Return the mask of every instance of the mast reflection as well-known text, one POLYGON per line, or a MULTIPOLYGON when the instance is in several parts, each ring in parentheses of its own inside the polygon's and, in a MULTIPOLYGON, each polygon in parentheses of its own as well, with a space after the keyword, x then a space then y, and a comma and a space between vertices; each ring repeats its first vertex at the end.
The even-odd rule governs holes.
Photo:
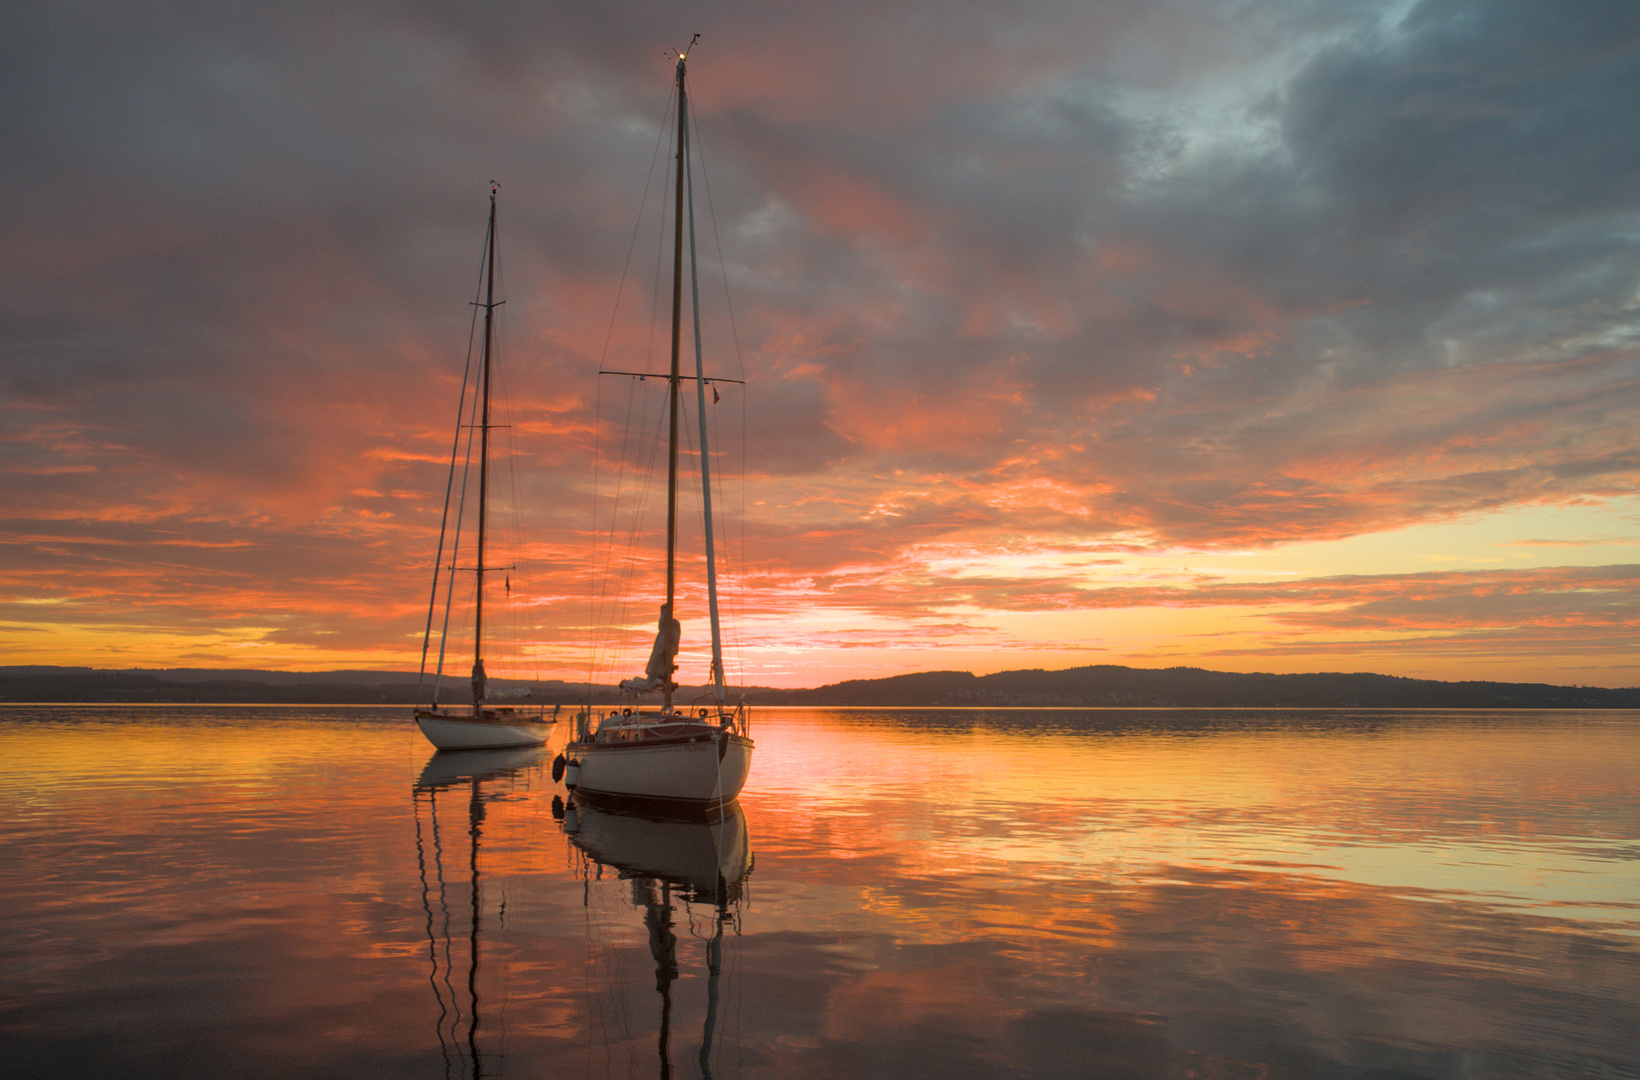
MULTIPOLYGON (((418 864, 420 870, 431 968, 429 979, 440 1009, 437 1031, 446 1077, 482 1078, 485 1074, 479 1039, 481 1016, 479 981, 483 903, 480 852, 487 803, 530 789, 546 755, 543 746, 511 749, 441 752, 431 756, 413 787, 418 864), (457 974, 460 932, 458 919, 460 878, 449 877, 440 822, 439 793, 465 795, 467 838, 467 926, 464 977, 457 974)), ((504 896, 496 919, 504 921, 506 904, 504 896)))
POLYGON ((739 918, 753 864, 744 813, 736 801, 726 804, 704 817, 680 818, 629 813, 571 801, 566 807, 555 799, 554 808, 564 832, 584 860, 581 867, 583 879, 589 881, 608 868, 630 884, 632 906, 642 909, 655 969, 655 988, 661 999, 658 1051, 661 1080, 672 1077, 671 1047, 672 985, 681 975, 674 918, 677 904, 711 906, 711 936, 706 939, 705 958, 707 971, 706 1010, 698 1061, 702 1077, 711 1080, 711 1057, 717 1022, 725 927, 739 930, 739 918))

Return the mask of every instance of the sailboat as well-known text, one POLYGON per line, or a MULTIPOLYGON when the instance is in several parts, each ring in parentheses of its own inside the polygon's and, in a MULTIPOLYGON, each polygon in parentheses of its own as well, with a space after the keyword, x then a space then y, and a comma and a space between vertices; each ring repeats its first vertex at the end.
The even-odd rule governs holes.
POLYGON ((701 352, 698 281, 693 290, 696 365, 693 380, 698 399, 700 464, 708 603, 712 650, 710 694, 694 703, 674 702, 681 625, 674 616, 677 587, 679 403, 683 380, 680 362, 685 210, 688 206, 691 279, 695 279, 693 203, 689 169, 689 138, 685 50, 677 59, 677 167, 675 183, 670 368, 668 379, 669 430, 666 579, 657 632, 644 675, 619 684, 629 703, 595 718, 591 706, 579 713, 576 735, 555 766, 582 801, 599 798, 701 808, 723 805, 737 797, 749 773, 754 742, 749 735, 749 711, 743 699, 731 708, 726 701, 716 574, 706 414, 706 383, 701 352), (663 698, 659 706, 637 704, 640 696, 656 692, 663 698))
MULTIPOLYGON (((543 745, 552 733, 556 715, 548 717, 544 706, 501 704, 520 695, 520 690, 491 688, 485 668, 485 575, 512 570, 512 566, 486 566, 486 544, 489 513, 489 471, 491 419, 491 379, 495 347, 495 309, 505 302, 495 300, 496 254, 496 185, 492 181, 485 251, 484 300, 475 304, 484 310, 483 342, 477 372, 468 371, 477 390, 471 402, 476 415, 469 417, 468 380, 464 379, 451 467, 422 654, 422 673, 425 677, 441 581, 445 585, 444 616, 430 706, 415 709, 414 716, 421 731, 438 750, 466 750, 543 745), (468 569, 476 576, 473 598, 473 662, 470 679, 472 705, 439 705, 455 573, 468 569), (467 483, 471 470, 472 432, 478 433, 476 541, 472 567, 460 567, 457 560, 467 483), (458 499, 451 505, 464 429, 468 449, 458 499), (445 565, 447 537, 450 564, 445 565)), ((505 582, 511 592, 510 574, 505 582)))

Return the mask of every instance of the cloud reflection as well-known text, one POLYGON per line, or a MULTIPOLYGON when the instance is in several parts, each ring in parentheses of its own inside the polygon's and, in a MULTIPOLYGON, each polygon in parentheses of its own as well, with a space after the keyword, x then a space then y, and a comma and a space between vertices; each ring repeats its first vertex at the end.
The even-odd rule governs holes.
MULTIPOLYGON (((735 865, 755 860, 735 923, 724 927, 711 1075, 853 1076, 880 1067, 915 1076, 1052 1076, 1074 1065, 1156 1076, 1334 1075, 1372 1070, 1439 1077, 1480 1069, 1499 1076, 1621 1071, 1640 1057, 1627 1017, 1638 990, 1632 965, 1635 723, 1626 715, 932 711, 764 712, 735 865)), ((318 1076, 472 1069, 455 1046, 539 1075, 659 1074, 656 938, 646 920, 667 872, 632 854, 709 851, 707 878, 721 876, 718 848, 664 843, 628 820, 600 824, 605 863, 559 832, 543 755, 527 753, 499 763, 430 754, 389 710, 11 708, 0 730, 0 880, 10 901, 0 918, 0 1015, 24 1070, 98 1076, 162 1067, 179 1077, 299 1070, 318 1076), (465 1010, 465 949, 477 942, 479 1025, 450 1028, 452 1001, 465 1010)), ((691 898, 687 873, 672 882, 671 1060, 679 1069, 702 1059, 715 907, 691 898)))

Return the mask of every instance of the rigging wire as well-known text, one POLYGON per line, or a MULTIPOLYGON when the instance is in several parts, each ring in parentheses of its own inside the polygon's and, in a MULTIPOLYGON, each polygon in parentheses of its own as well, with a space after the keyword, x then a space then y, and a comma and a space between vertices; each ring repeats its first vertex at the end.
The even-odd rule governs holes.
POLYGON ((656 171, 655 166, 671 124, 670 117, 674 111, 671 106, 673 99, 670 95, 657 132, 656 144, 652 152, 650 168, 647 174, 644 190, 640 198, 639 212, 634 223, 632 235, 623 267, 603 347, 600 353, 600 369, 607 359, 633 254, 641 228, 644 208, 648 203, 649 194, 656 171))
MULTIPOLYGON (((467 427, 467 440, 462 468, 462 484, 457 505, 455 533, 450 548, 451 560, 446 581, 445 607, 441 632, 435 691, 442 680, 446 650, 450 639, 449 631, 455 581, 459 558, 459 543, 465 515, 465 501, 472 478, 472 457, 475 431, 478 425, 480 398, 475 388, 469 404, 470 412, 467 427)), ((464 621, 471 617, 464 614, 464 621)))
POLYGON ((599 607, 600 620, 596 625, 606 627, 601 653, 612 665, 621 654, 629 636, 625 629, 630 607, 633 580, 638 571, 637 553, 642 534, 641 527, 650 494, 653 490, 660 445, 664 442, 658 431, 666 417, 664 405, 657 410, 653 420, 648 419, 647 399, 652 395, 640 394, 637 384, 642 380, 633 378, 630 385, 627 418, 621 449, 620 474, 624 481, 628 464, 632 464, 634 505, 630 511, 629 523, 624 531, 626 540, 623 556, 616 558, 616 545, 622 532, 618 506, 627 489, 624 482, 618 486, 607 544, 603 572, 604 596, 607 600, 612 581, 614 597, 599 607), (638 401, 638 423, 632 423, 633 399, 638 401), (646 439, 642 437, 652 422, 658 430, 646 439), (638 460, 647 448, 647 457, 638 460), (612 615, 611 607, 619 612, 612 615))
MULTIPOLYGON (((598 548, 594 548, 591 594, 592 623, 589 628, 590 650, 588 677, 588 703, 602 662, 616 650, 625 621, 625 587, 631 576, 630 558, 627 572, 615 581, 615 603, 624 613, 616 626, 607 619, 614 555, 627 460, 627 444, 633 431, 631 422, 634 383, 628 393, 627 424, 623 426, 623 447, 612 502, 608 540, 602 567, 598 566, 598 548)), ((656 175, 661 158, 661 149, 673 127, 675 87, 659 122, 652 155, 599 362, 600 374, 606 366, 622 299, 656 175)), ((601 489, 602 441, 602 395, 600 382, 595 440, 593 499, 593 534, 598 532, 598 502, 601 489)), ((645 365, 652 358, 659 299, 661 257, 658 253, 651 295, 649 331, 646 344, 645 365)), ((660 198, 661 216, 657 239, 657 252, 664 250, 666 199, 660 198)))
MULTIPOLYGON (((499 384, 500 423, 491 426, 499 429, 508 499, 504 501, 501 525, 503 559, 498 560, 505 572, 503 612, 509 632, 499 644, 515 666, 529 660, 529 671, 535 682, 540 679, 541 656, 539 626, 532 617, 536 605, 526 601, 535 571, 525 539, 524 502, 521 492, 519 463, 524 460, 519 448, 517 398, 513 367, 504 361, 512 349, 504 307, 498 305, 494 322, 495 338, 493 350, 494 375, 499 384)), ((497 262, 497 294, 505 298, 505 274, 499 258, 497 262)))
MULTIPOLYGON (((727 264, 710 188, 710 178, 704 141, 691 99, 686 103, 689 107, 691 144, 697 147, 700 169, 714 244, 717 250, 720 273, 739 378, 744 386, 747 376, 744 356, 727 276, 727 264)), ((745 643, 744 605, 748 582, 745 571, 746 531, 746 494, 747 472, 745 455, 747 443, 746 402, 742 393, 740 414, 741 420, 740 461, 737 472, 740 491, 739 512, 736 516, 739 540, 736 563, 740 570, 739 586, 728 591, 732 625, 735 631, 734 641, 745 643)), ((745 686, 745 663, 743 655, 736 655, 740 686, 745 686)))
MULTIPOLYGON (((473 376, 473 361, 477 330, 478 309, 475 305, 471 310, 468 345, 465 359, 448 476, 428 611, 417 691, 417 702, 420 703, 420 690, 426 674, 426 663, 432 635, 433 618, 437 607, 437 595, 444 554, 446 534, 450 521, 450 505, 455 477, 457 460, 460 454, 464 415, 466 411, 469 381, 473 376)), ((477 273, 477 294, 481 295, 485 264, 488 257, 488 241, 482 248, 477 273)), ((441 631, 440 653, 432 700, 436 704, 442 676, 444 643, 441 631)), ((455 537, 451 537, 452 569, 455 561, 455 546, 459 538, 460 516, 458 511, 455 537)), ((463 494, 467 477, 463 466, 463 494)), ((446 613, 446 627, 448 618, 448 607, 446 613)))
POLYGON ((723 252, 721 237, 711 196, 710 184, 704 142, 700 134, 701 129, 696 118, 692 99, 688 104, 690 116, 690 142, 698 148, 703 186, 706 197, 714 242, 717 248, 721 279, 723 284, 726 306, 737 363, 737 373, 743 382, 746 374, 742 348, 738 333, 738 325, 733 306, 727 278, 727 262, 723 252))
MULTIPOLYGON (((650 495, 655 490, 662 448, 666 441, 661 432, 668 420, 665 399, 663 393, 653 421, 654 430, 645 443, 640 443, 639 450, 647 446, 648 456, 641 473, 643 479, 638 491, 637 503, 632 512, 631 522, 627 530, 627 544, 621 572, 619 595, 621 605, 618 620, 612 628, 622 642, 631 642, 631 635, 622 632, 628 622, 634 590, 633 585, 639 569, 638 549, 643 535, 642 524, 650 495)), ((638 636, 641 642, 642 633, 640 629, 638 636)))

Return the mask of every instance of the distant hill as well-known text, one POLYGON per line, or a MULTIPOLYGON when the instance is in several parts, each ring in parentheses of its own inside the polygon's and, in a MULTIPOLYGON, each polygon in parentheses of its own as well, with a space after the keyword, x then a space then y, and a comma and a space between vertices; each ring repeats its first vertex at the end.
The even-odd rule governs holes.
MULTIPOLYGON (((745 688, 746 699, 756 705, 923 707, 956 706, 1029 707, 1160 707, 1569 708, 1640 708, 1640 688, 1569 687, 1530 683, 1446 682, 1370 674, 1332 673, 1282 675, 1227 673, 1194 668, 1147 669, 1102 665, 1055 671, 1028 669, 980 676, 958 671, 927 672, 872 680, 855 680, 802 690, 745 688)), ((246 670, 158 669, 110 670, 38 666, 0 668, 0 702, 339 704, 415 704, 418 676, 403 672, 342 671, 303 673, 246 670)), ((535 702, 573 704, 586 701, 586 684, 552 680, 537 682, 495 679, 496 688, 530 687, 535 702)), ((442 700, 452 704, 471 701, 464 680, 446 680, 442 700)), ((599 687, 592 697, 596 705, 620 701, 613 687, 599 687)), ((705 693, 704 688, 684 687, 677 696, 685 703, 705 693)))
POLYGON ((1147 669, 1102 665, 1052 671, 1037 669, 1002 672, 984 676, 958 671, 927 672, 881 679, 849 681, 805 690, 760 692, 758 703, 824 706, 1205 707, 1546 708, 1640 708, 1640 688, 1617 689, 1471 681, 1446 682, 1370 674, 1241 674, 1190 668, 1147 669))

